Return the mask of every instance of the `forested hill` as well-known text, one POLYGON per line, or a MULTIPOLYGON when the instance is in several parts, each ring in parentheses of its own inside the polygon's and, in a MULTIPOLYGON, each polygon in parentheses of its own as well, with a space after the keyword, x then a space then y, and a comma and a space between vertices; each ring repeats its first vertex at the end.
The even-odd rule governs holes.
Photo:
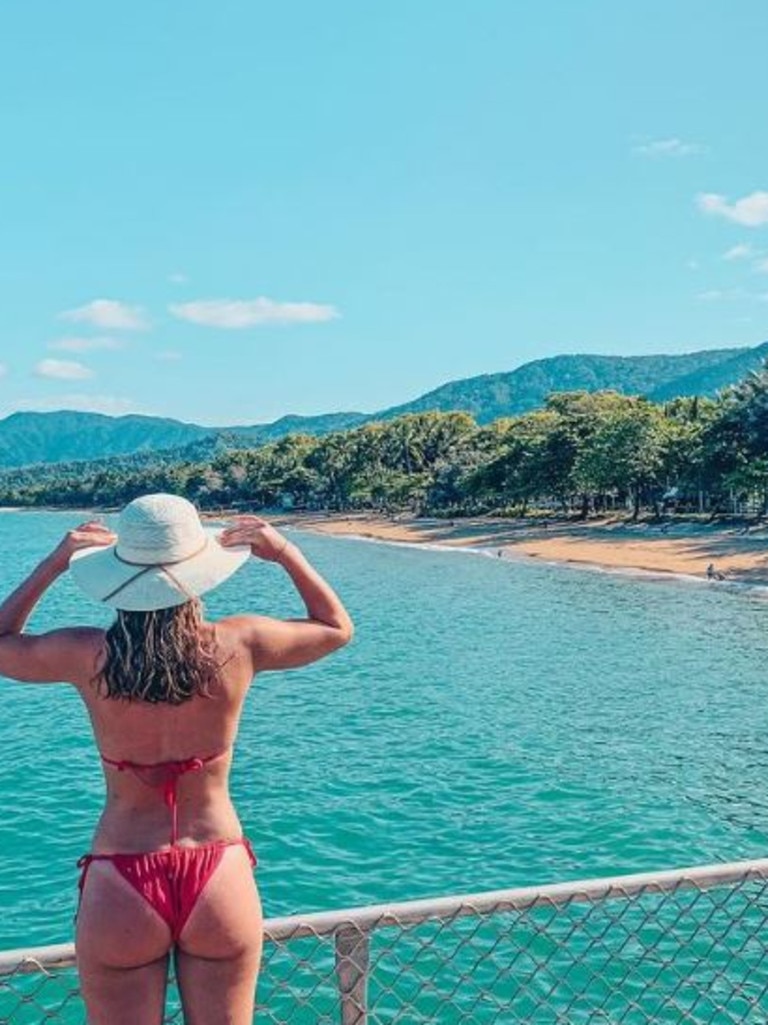
POLYGON ((768 355, 768 342, 749 348, 701 351, 687 354, 622 357, 591 355, 564 355, 530 362, 510 372, 485 375, 451 382, 412 401, 380 413, 375 419, 387 419, 407 413, 462 410, 471 413, 478 423, 485 424, 504 416, 517 415, 541 407, 548 395, 557 392, 611 390, 630 395, 642 395, 657 401, 683 396, 710 395, 742 379, 749 370, 758 368, 768 355))
POLYGON ((72 411, 17 412, 0 421, 0 466, 19 466, 37 463, 58 463, 77 459, 90 460, 106 456, 129 455, 189 445, 215 433, 212 429, 164 418, 136 415, 114 417, 96 413, 72 411))
POLYGON ((742 379, 749 370, 757 368, 768 355, 768 342, 751 348, 697 351, 689 354, 623 357, 587 355, 567 355, 533 361, 512 371, 452 381, 412 401, 371 414, 346 412, 307 417, 285 416, 272 423, 215 428, 158 417, 134 415, 115 417, 83 412, 17 412, 0 421, 0 466, 14 467, 40 463, 55 463, 190 448, 197 450, 214 449, 220 445, 265 443, 295 433, 321 435, 373 421, 389 420, 406 413, 434 411, 467 411, 482 425, 501 417, 517 415, 540 407, 550 393, 577 390, 592 392, 606 390, 642 395, 658 401, 680 396, 709 395, 742 379))
POLYGON ((768 341, 752 348, 732 350, 726 350, 722 354, 727 358, 711 363, 704 363, 697 368, 692 368, 685 374, 665 383, 661 384, 644 394, 653 401, 666 401, 673 398, 685 396, 712 396, 719 391, 744 379, 749 372, 758 368, 768 356, 768 341))

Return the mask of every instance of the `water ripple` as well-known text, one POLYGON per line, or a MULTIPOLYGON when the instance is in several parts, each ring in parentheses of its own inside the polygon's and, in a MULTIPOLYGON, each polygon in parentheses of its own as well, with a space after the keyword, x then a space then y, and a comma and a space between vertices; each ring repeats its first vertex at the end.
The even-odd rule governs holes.
MULTIPOLYGON (((520 562, 303 536, 300 544, 337 585, 358 623, 354 645, 319 665, 283 674, 264 674, 248 697, 233 775, 233 795, 259 852, 259 877, 267 912, 273 914, 762 855, 768 838, 768 704, 765 700, 766 603, 751 596, 520 562)), ((84 711, 67 688, 4 686, 0 725, 3 801, 0 823, 0 945, 59 942, 70 937, 75 898, 75 859, 87 848, 104 787, 84 711)), ((254 563, 210 597, 212 616, 244 609, 293 616, 301 605, 278 568, 254 563)), ((17 580, 75 518, 53 514, 3 514, 0 519, 0 563, 6 583, 17 580)), ((34 622, 37 627, 104 620, 104 611, 84 603, 66 578, 44 600, 34 622)))

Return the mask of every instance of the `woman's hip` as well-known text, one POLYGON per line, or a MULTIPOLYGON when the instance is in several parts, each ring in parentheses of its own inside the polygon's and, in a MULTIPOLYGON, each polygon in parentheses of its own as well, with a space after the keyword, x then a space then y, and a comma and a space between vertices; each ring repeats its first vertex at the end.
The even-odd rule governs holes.
POLYGON ((80 906, 78 917, 78 937, 81 942, 84 932, 104 934, 120 927, 130 932, 131 920, 152 926, 150 933, 167 945, 179 943, 197 919, 204 918, 217 932, 233 930, 243 936, 251 931, 248 919, 260 916, 261 911, 252 871, 257 860, 246 838, 195 845, 180 845, 157 851, 130 853, 93 854, 81 859, 80 906))

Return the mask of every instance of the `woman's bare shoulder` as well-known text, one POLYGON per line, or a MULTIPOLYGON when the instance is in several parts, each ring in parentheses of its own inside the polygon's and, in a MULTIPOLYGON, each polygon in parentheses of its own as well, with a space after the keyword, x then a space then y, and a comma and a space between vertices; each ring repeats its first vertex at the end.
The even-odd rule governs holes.
POLYGON ((246 650, 250 652, 257 649, 271 637, 275 631, 278 631, 289 622, 263 615, 245 613, 232 615, 217 621, 212 624, 215 628, 218 643, 222 646, 230 645, 232 648, 246 650))
POLYGON ((266 616, 247 613, 241 613, 228 616, 211 623, 218 631, 225 631, 229 636, 242 638, 251 636, 254 630, 267 628, 274 620, 266 616))
POLYGON ((104 631, 94 627, 77 626, 58 629, 38 635, 11 634, 0 637, 0 672, 13 679, 23 682, 43 683, 48 682, 68 682, 80 685, 92 677, 104 644, 104 631))

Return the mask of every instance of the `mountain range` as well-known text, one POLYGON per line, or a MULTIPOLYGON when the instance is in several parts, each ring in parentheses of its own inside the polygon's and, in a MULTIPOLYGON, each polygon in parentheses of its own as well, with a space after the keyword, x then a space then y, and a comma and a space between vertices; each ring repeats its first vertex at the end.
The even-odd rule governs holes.
POLYGON ((0 467, 14 467, 42 463, 56 463, 184 449, 212 449, 230 444, 259 445, 294 433, 323 434, 410 413, 433 411, 468 411, 480 424, 534 410, 553 392, 613 390, 627 394, 639 394, 659 402, 679 396, 712 395, 743 378, 768 358, 768 342, 751 347, 696 351, 688 354, 636 356, 564 355, 532 361, 513 370, 452 381, 413 400, 373 413, 345 412, 308 416, 289 415, 267 424, 208 427, 166 418, 132 414, 118 417, 79 411, 16 412, 0 421, 0 467))

